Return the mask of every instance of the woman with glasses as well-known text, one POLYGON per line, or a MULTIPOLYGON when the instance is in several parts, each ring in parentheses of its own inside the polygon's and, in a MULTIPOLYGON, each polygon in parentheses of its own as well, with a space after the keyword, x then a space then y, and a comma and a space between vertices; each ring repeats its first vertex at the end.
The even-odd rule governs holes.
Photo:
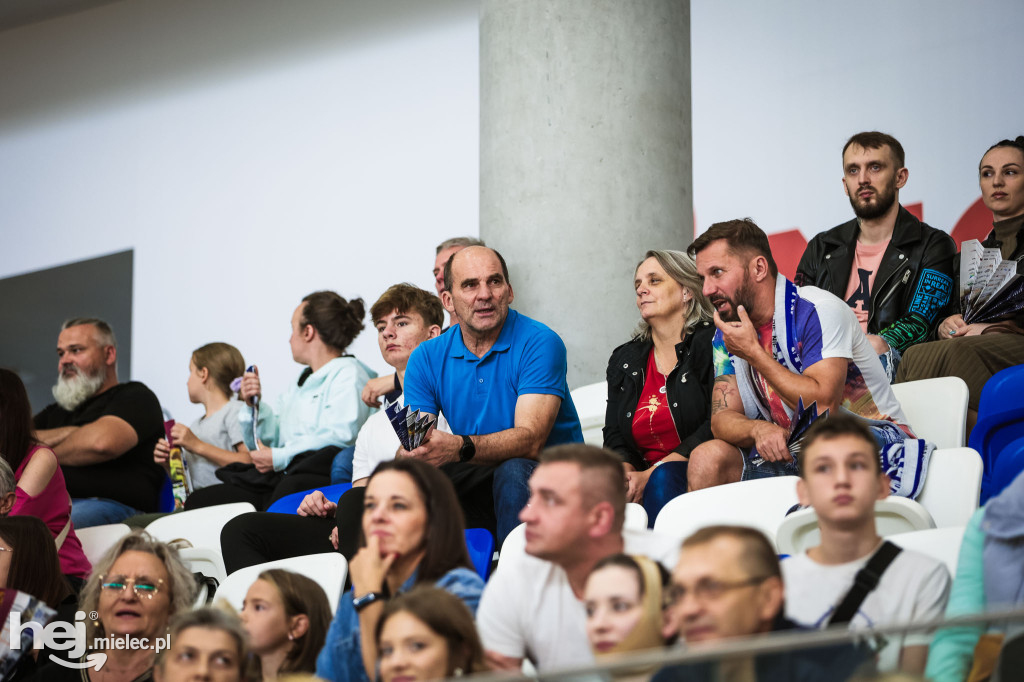
POLYGON ((85 613, 86 652, 81 659, 82 664, 95 654, 106 654, 106 659, 99 672, 93 667, 74 669, 51 663, 41 665, 35 679, 50 681, 75 680, 115 682, 145 682, 151 679, 157 648, 167 646, 167 625, 172 616, 189 610, 195 599, 196 586, 193 576, 173 548, 154 539, 144 531, 138 530, 121 539, 96 565, 81 594, 79 610, 85 613))

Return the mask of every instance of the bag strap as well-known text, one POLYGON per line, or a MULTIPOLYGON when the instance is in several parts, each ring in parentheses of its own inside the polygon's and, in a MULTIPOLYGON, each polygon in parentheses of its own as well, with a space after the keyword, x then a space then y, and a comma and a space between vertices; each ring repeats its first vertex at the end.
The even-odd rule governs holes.
POLYGON ((60 532, 55 538, 56 549, 59 551, 71 530, 72 524, 70 517, 70 510, 72 505, 72 501, 69 494, 68 496, 69 514, 69 518, 60 532))
POLYGON ((877 586, 884 572, 902 550, 900 547, 886 540, 882 544, 863 568, 858 571, 854 579, 854 583, 834 612, 828 623, 830 625, 849 623, 866 598, 877 586))

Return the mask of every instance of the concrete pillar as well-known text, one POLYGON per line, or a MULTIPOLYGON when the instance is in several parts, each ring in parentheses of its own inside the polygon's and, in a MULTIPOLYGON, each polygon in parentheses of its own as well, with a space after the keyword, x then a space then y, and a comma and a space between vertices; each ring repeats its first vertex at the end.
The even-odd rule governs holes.
POLYGON ((482 0, 480 35, 481 121, 480 236, 506 257, 516 298, 512 307, 551 326, 564 340, 568 349, 570 388, 602 380, 611 350, 627 340, 638 319, 632 286, 635 266, 649 248, 686 249, 693 236, 689 21, 689 0, 482 0))

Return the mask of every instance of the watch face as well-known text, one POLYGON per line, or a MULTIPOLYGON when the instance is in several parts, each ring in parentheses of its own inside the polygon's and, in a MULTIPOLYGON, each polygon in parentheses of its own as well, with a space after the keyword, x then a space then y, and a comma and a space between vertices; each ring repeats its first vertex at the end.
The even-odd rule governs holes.
POLYGON ((464 462, 467 461, 473 457, 475 453, 475 445, 467 436, 463 436, 463 444, 460 449, 459 452, 460 461, 464 462))

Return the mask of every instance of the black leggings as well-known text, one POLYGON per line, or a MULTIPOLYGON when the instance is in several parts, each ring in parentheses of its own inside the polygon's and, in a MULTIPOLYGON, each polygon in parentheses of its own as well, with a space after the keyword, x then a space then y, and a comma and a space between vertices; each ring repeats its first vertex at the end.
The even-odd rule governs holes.
MULTIPOLYGON (((329 537, 338 519, 355 519, 355 525, 360 522, 365 488, 359 486, 343 494, 339 500, 336 517, 315 517, 276 513, 258 512, 243 514, 229 521, 222 530, 221 537, 222 554, 228 574, 245 567, 276 560, 311 554, 335 551, 329 537)), ((339 551, 350 561, 358 548, 358 525, 353 529, 339 530, 339 551)))
MULTIPOLYGON (((269 561, 316 553, 335 551, 329 539, 333 526, 338 526, 339 551, 350 561, 358 549, 365 491, 365 487, 354 487, 340 496, 334 519, 262 512, 244 514, 234 518, 225 525, 221 535, 222 552, 227 572, 269 561)), ((454 483, 463 510, 467 527, 486 528, 495 534, 495 521, 492 492, 493 468, 459 463, 442 465, 441 469, 454 483)), ((208 490, 231 488, 230 494, 238 497, 208 503, 213 504, 252 500, 241 496, 245 491, 235 486, 222 485, 197 491, 189 497, 189 501, 208 490)), ((322 482, 300 490, 327 484, 322 482)))

